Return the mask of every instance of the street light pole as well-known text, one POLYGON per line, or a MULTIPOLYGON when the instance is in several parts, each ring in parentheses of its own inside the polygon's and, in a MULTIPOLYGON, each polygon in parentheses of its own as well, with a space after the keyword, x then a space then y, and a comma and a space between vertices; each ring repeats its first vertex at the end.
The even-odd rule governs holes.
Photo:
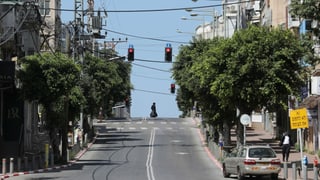
POLYGON ((198 12, 207 12, 207 14, 203 14, 193 13, 189 14, 192 16, 208 16, 212 17, 212 23, 211 21, 212 31, 211 29, 212 33, 212 38, 216 37, 216 27, 217 29, 216 23, 217 19, 216 18, 217 15, 216 14, 215 8, 212 9, 214 10, 195 10, 188 8, 186 9, 184 9, 188 12, 193 12, 191 11, 198 12))
MULTIPOLYGON (((201 19, 193 18, 189 18, 183 17, 180 19, 185 20, 193 20, 202 21, 202 32, 201 39, 206 39, 204 38, 205 30, 204 32, 205 21, 204 17, 201 19)), ((197 33, 196 34, 197 36, 197 33)))

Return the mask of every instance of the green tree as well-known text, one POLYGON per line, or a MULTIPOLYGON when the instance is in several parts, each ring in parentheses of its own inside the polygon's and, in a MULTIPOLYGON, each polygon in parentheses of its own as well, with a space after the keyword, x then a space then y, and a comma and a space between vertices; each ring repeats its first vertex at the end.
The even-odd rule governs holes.
POLYGON ((301 0, 291 0, 290 11, 290 13, 294 13, 293 14, 298 16, 299 17, 312 20, 316 20, 320 21, 320 4, 319 0, 303 0, 301 4, 301 0))
POLYGON ((20 61, 22 69, 18 71, 18 77, 22 84, 21 90, 25 99, 39 102, 44 108, 44 114, 46 122, 46 127, 49 131, 50 139, 56 159, 60 159, 59 151, 57 141, 58 137, 56 137, 57 132, 60 132, 62 140, 62 155, 61 160, 65 162, 67 161, 67 129, 70 115, 72 117, 74 113, 69 113, 69 106, 71 103, 73 108, 77 105, 73 105, 79 103, 79 99, 83 99, 78 87, 80 74, 80 67, 73 62, 73 60, 61 54, 52 54, 44 53, 25 57, 20 61))
POLYGON ((91 117, 95 117, 99 112, 100 107, 102 107, 106 116, 111 116, 111 110, 115 103, 120 102, 124 102, 128 98, 130 98, 130 87, 131 89, 130 76, 131 68, 130 64, 124 62, 119 60, 115 60, 111 61, 107 59, 103 59, 95 57, 90 55, 86 55, 83 66, 83 81, 81 84, 85 96, 87 100, 87 104, 85 108, 85 113, 91 115, 91 117))
POLYGON ((235 119, 235 110, 239 109, 241 114, 248 114, 257 109, 266 108, 270 111, 280 108, 286 109, 288 94, 298 95, 303 84, 307 61, 305 54, 309 51, 309 47, 305 47, 297 36, 290 31, 263 27, 250 26, 248 29, 244 29, 236 32, 232 38, 226 39, 219 39, 211 43, 201 42, 193 43, 186 47, 181 48, 174 69, 174 77, 180 86, 185 87, 188 93, 192 91, 193 98, 199 101, 203 108, 206 108, 203 113, 214 123, 232 125, 236 123, 238 128, 237 137, 238 144, 243 143, 243 128, 239 121, 239 117, 235 119), (202 45, 197 45, 199 48, 194 47, 198 43, 202 43, 202 45))
MULTIPOLYGON (((282 108, 286 108, 288 95, 293 94, 298 95, 304 82, 303 76, 305 69, 304 64, 300 63, 303 56, 305 48, 301 45, 298 37, 288 30, 272 29, 261 27, 250 26, 248 29, 244 29, 236 32, 232 38, 225 41, 221 47, 220 52, 217 48, 217 59, 213 59, 214 64, 209 67, 218 67, 220 72, 211 84, 211 93, 218 97, 219 101, 222 106, 231 106, 239 109, 241 114, 250 114, 254 110, 264 107, 270 110, 273 110, 280 105, 282 108), (218 65, 216 63, 222 63, 222 68, 218 65)), ((238 143, 243 142, 242 132, 243 128, 238 120, 238 143)), ((208 57, 212 56, 209 53, 208 57)))
POLYGON ((314 44, 318 44, 320 43, 319 39, 320 35, 320 4, 319 0, 305 0, 301 2, 301 0, 292 0, 291 2, 290 9, 290 13, 293 15, 298 17, 300 21, 303 20, 307 21, 306 23, 316 24, 316 25, 313 29, 313 27, 304 33, 306 34, 302 34, 300 38, 304 45, 304 46, 308 47, 308 51, 306 51, 305 57, 308 61, 312 63, 319 62, 319 56, 315 56, 313 48, 314 48, 314 44), (313 38, 316 37, 318 38, 313 38))

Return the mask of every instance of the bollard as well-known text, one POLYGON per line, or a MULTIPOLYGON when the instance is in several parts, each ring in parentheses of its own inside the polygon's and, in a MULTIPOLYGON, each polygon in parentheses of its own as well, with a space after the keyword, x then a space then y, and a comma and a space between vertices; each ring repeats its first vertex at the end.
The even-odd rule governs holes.
POLYGON ((52 168, 54 165, 54 155, 52 151, 50 154, 50 164, 52 168))
POLYGON ((303 160, 303 168, 302 166, 303 170, 302 168, 303 172, 303 178, 304 180, 308 180, 308 171, 307 173, 308 169, 307 171, 308 166, 307 168, 308 164, 308 159, 306 155, 304 155, 303 160))
POLYGON ((313 167, 314 175, 314 180, 318 180, 318 170, 317 166, 315 166, 313 167))
POLYGON ((44 165, 45 163, 45 168, 48 168, 49 162, 49 144, 45 144, 45 161, 44 165))
POLYGON ((2 160, 2 173, 3 175, 6 174, 6 160, 4 157, 2 160))
POLYGON ((303 165, 303 180, 308 180, 307 166, 305 165, 303 165))
POLYGON ((10 158, 10 160, 9 173, 12 174, 13 173, 14 165, 14 158, 10 158))
POLYGON ((25 156, 24 159, 24 170, 27 171, 28 169, 28 157, 25 156))
POLYGON ((314 168, 313 167, 314 170, 314 180, 318 180, 318 159, 316 155, 314 158, 314 164, 313 162, 314 168))
POLYGON ((296 170, 297 170, 296 167, 296 163, 292 163, 292 180, 296 180, 297 179, 297 175, 296 170))
POLYGON ((67 162, 71 161, 70 160, 70 151, 71 150, 67 149, 67 162))
POLYGON ((20 172, 21 170, 21 157, 18 157, 17 160, 17 171, 20 172))
POLYGON ((287 162, 284 162, 283 165, 283 170, 284 168, 283 175, 284 179, 287 179, 288 177, 288 169, 287 162))
POLYGON ((35 155, 32 155, 32 168, 33 170, 36 169, 35 155))

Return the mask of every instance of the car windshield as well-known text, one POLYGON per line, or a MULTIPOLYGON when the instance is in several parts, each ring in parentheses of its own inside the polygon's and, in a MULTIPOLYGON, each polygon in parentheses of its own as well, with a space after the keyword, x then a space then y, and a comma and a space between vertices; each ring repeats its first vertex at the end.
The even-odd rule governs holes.
POLYGON ((271 158, 276 157, 276 155, 272 149, 270 148, 264 148, 258 147, 260 148, 250 148, 249 151, 249 157, 254 158, 263 158, 261 157, 267 158, 271 158))

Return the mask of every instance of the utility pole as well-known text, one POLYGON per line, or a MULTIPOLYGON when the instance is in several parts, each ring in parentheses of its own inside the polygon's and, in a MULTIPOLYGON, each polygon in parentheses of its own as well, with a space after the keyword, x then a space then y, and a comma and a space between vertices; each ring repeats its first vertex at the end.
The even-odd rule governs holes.
MULTIPOLYGON (((78 57, 81 64, 83 64, 84 54, 84 13, 83 0, 75 0, 75 11, 74 15, 75 21, 75 31, 73 39, 73 56, 75 62, 77 57, 78 57)), ((82 130, 83 126, 83 108, 81 105, 79 121, 80 127, 82 130)), ((80 76, 82 76, 82 71, 81 74, 80 76)))

